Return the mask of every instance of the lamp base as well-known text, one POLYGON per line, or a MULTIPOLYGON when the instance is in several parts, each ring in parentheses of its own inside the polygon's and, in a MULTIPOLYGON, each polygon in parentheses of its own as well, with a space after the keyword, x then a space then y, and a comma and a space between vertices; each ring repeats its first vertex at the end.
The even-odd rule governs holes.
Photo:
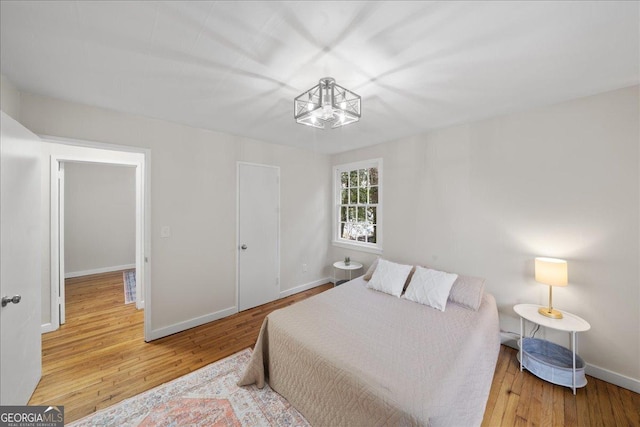
POLYGON ((555 319, 562 319, 563 317, 562 313, 560 311, 550 308, 545 307, 541 307, 540 309, 539 307, 538 313, 544 316, 555 319))

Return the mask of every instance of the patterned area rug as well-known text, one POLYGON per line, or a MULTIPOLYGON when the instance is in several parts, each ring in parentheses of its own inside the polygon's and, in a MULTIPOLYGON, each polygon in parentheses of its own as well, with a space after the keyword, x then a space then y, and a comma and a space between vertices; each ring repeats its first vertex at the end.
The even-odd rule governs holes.
POLYGON ((125 303, 126 304, 132 303, 136 301, 136 277, 135 270, 129 270, 123 272, 124 285, 125 303))
POLYGON ((177 379, 145 392, 70 424, 75 427, 84 426, 251 426, 310 426, 303 416, 282 397, 272 390, 267 385, 261 390, 254 386, 240 387, 236 385, 251 356, 251 349, 247 349, 177 379))

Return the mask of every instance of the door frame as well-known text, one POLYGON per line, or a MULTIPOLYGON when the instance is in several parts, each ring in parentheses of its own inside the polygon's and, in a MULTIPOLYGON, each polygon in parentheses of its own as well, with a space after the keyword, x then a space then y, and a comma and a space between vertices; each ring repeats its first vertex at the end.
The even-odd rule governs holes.
POLYGON ((64 256, 64 206, 60 198, 64 196, 64 190, 60 192, 60 183, 65 179, 59 175, 60 165, 66 162, 75 162, 120 165, 135 167, 136 171, 136 229, 135 233, 136 249, 136 307, 140 309, 144 308, 144 333, 145 341, 151 341, 151 303, 150 226, 151 222, 150 197, 150 150, 136 147, 121 146, 88 141, 76 140, 40 135, 43 140, 50 143, 50 222, 51 252, 50 256, 51 268, 51 324, 43 326, 43 333, 58 329, 60 325, 59 303, 64 304, 64 283, 65 277, 64 256), (142 286, 142 292, 138 292, 142 286))
POLYGON ((239 290, 240 268, 240 252, 241 248, 240 235, 240 171, 241 165, 272 168, 277 170, 278 181, 278 211, 277 254, 277 268, 278 284, 281 290, 282 283, 281 282, 281 192, 280 167, 278 166, 242 161, 237 161, 236 172, 236 257, 236 281, 235 292, 236 290, 235 303, 236 313, 239 312, 239 290))

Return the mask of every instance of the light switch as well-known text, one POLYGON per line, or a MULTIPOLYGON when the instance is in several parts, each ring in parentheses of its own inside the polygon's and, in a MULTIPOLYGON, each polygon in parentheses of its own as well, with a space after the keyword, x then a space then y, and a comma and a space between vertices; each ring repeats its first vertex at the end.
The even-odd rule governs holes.
POLYGON ((171 235, 171 231, 170 226, 162 226, 161 229, 160 237, 163 238, 169 238, 171 235))

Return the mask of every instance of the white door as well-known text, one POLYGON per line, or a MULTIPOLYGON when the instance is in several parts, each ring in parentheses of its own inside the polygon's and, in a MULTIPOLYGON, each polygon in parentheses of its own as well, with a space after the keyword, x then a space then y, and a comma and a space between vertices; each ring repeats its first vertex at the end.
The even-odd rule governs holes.
POLYGON ((0 282, 0 296, 14 299, 0 308, 0 405, 25 405, 31 396, 41 376, 41 279, 40 179, 41 173, 40 158, 43 146, 38 138, 2 111, 0 121, 0 282))
POLYGON ((280 290, 279 281, 279 168, 275 167, 242 163, 238 163, 238 187, 239 197, 238 216, 239 220, 238 259, 238 305, 239 311, 245 310, 278 299, 280 290))

